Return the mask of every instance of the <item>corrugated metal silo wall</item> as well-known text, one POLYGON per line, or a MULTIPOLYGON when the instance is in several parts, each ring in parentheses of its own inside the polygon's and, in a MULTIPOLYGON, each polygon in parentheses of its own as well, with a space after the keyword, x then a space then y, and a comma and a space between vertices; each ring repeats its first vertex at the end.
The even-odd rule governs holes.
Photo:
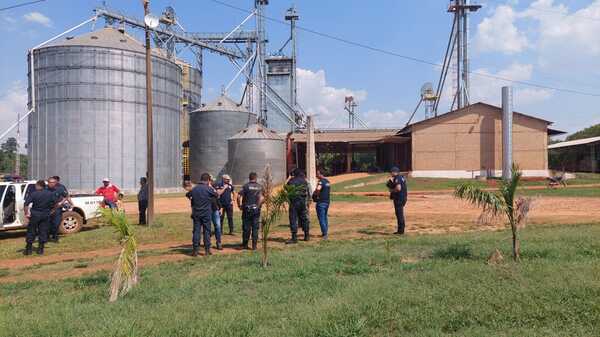
POLYGON ((284 182, 286 178, 285 141, 281 140, 267 139, 229 139, 228 144, 229 162, 228 160, 227 168, 235 184, 242 184, 247 182, 249 173, 256 172, 262 178, 266 166, 270 164, 274 183, 279 184, 284 182))
POLYGON ((199 183, 201 174, 207 173, 217 176, 224 174, 228 156, 227 151, 227 139, 231 137, 250 124, 256 123, 256 116, 247 112, 222 110, 220 111, 197 111, 192 113, 190 119, 190 170, 191 180, 199 183))
MULTIPOLYGON (((29 118, 29 177, 35 179, 59 174, 66 186, 74 191, 87 192, 92 191, 100 184, 103 177, 110 177, 116 185, 127 191, 137 190, 139 177, 146 175, 146 127, 145 58, 143 54, 129 51, 96 47, 55 46, 37 50, 35 57, 36 110, 29 118)), ((179 186, 181 170, 179 131, 182 92, 181 85, 181 68, 166 59, 153 57, 153 84, 154 148, 156 188, 167 189, 179 186)))

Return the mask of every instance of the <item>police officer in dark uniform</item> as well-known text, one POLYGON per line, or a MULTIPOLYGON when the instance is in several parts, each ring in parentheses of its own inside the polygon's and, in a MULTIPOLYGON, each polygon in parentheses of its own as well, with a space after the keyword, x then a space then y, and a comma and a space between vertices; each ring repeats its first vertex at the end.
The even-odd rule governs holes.
POLYGON ((229 229, 229 235, 233 235, 234 228, 233 211, 233 199, 234 187, 231 183, 231 179, 230 176, 226 174, 222 176, 222 182, 216 186, 217 191, 221 193, 219 199, 220 203, 222 207, 221 219, 221 226, 223 229, 224 225, 225 216, 227 216, 228 225, 229 229))
POLYGON ((310 201, 310 188, 303 171, 299 169, 295 169, 292 173, 292 178, 287 183, 287 185, 291 185, 296 187, 296 192, 293 198, 290 199, 289 204, 289 218, 291 233, 291 239, 285 243, 292 244, 298 243, 297 242, 298 221, 304 233, 304 241, 310 241, 310 236, 309 232, 310 226, 310 222, 308 212, 308 205, 310 201))
POLYGON ((386 185, 390 192, 390 199, 392 199, 394 204, 396 219, 397 217, 397 230, 394 234, 404 235, 405 229, 404 207, 407 201, 407 189, 406 178, 400 174, 400 171, 398 167, 392 167, 391 172, 391 176, 386 185))
POLYGON ((257 175, 254 171, 249 174, 249 182, 244 185, 243 186, 237 197, 237 204, 242 213, 242 226, 243 232, 242 245, 243 249, 249 249, 248 244, 251 235, 252 237, 252 250, 256 250, 257 248, 260 214, 262 204, 264 200, 262 185, 257 183, 257 175))
POLYGON ((33 249, 32 245, 37 235, 39 244, 37 251, 37 254, 42 255, 44 252, 44 246, 48 239, 48 233, 50 222, 50 215, 57 202, 57 194, 47 189, 44 180, 38 180, 35 185, 35 191, 28 194, 24 202, 25 214, 29 220, 26 237, 26 245, 24 255, 30 255, 33 249))
POLYGON ((211 248, 211 226, 212 202, 217 196, 216 191, 209 185, 210 181, 210 175, 204 172, 201 176, 201 182, 194 187, 188 194, 188 196, 191 200, 193 225, 193 237, 192 241, 193 247, 192 256, 199 256, 200 237, 204 234, 204 240, 205 256, 211 255, 210 246, 211 248))
POLYGON ((56 194, 57 204, 52 214, 51 215, 49 232, 49 236, 50 241, 55 242, 59 241, 58 233, 60 224, 62 220, 63 209, 64 205, 68 209, 72 203, 68 191, 65 186, 60 183, 60 176, 53 176, 48 179, 48 184, 47 188, 51 191, 56 194))

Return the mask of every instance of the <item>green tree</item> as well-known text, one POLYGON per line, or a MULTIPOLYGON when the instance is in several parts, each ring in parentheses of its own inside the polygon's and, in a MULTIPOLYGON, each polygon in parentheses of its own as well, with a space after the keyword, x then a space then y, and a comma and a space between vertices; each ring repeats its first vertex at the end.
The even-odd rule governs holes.
POLYGON ((594 125, 579 131, 572 134, 567 137, 566 138, 567 141, 580 139, 600 136, 600 124, 595 124, 597 125, 594 125))
POLYGON ((512 248, 513 258, 516 262, 520 261, 520 245, 518 235, 518 230, 526 221, 531 203, 531 198, 516 197, 516 192, 521 180, 522 174, 516 165, 513 164, 511 179, 502 179, 499 186, 499 190, 494 192, 484 190, 471 183, 465 183, 456 187, 455 196, 459 198, 467 201, 482 208, 482 219, 494 217, 504 214, 507 219, 507 225, 509 225, 512 233, 512 248))
POLYGON ((9 137, 0 147, 0 148, 3 152, 12 153, 12 154, 16 153, 17 149, 17 142, 16 138, 13 137, 9 137))

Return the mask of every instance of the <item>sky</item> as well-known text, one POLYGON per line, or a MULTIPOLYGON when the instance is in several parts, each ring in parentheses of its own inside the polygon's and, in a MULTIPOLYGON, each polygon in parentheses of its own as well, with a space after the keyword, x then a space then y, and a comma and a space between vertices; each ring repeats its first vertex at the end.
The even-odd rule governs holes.
MULTIPOLYGON (((512 85, 515 93, 514 110, 553 121, 556 129, 572 132, 600 122, 600 0, 481 0, 482 9, 470 16, 471 102, 480 101, 500 105, 501 86, 512 85), (492 77, 498 77, 518 82, 503 81, 492 77)), ((371 127, 399 127, 404 125, 418 102, 421 85, 427 82, 438 83, 439 67, 329 39, 301 29, 298 34, 298 60, 299 102, 307 113, 316 115, 317 127, 347 127, 347 115, 344 111, 344 96, 353 95, 358 102, 359 115, 371 127)), ((298 26, 393 53, 437 64, 441 64, 453 19, 447 11, 448 0, 335 0, 326 1, 304 0, 272 0, 267 7, 267 16, 282 20, 287 8, 294 4, 300 15, 298 26)), ((102 1, 86 0, 47 0, 40 3, 0 12, 0 30, 4 36, 0 43, 0 125, 5 126, 16 120, 17 111, 26 112, 27 54, 28 49, 92 16, 94 7, 102 5, 102 1)), ((166 6, 174 7, 180 22, 187 31, 206 32, 229 31, 243 20, 247 14, 209 0, 151 0, 151 11, 159 15, 166 6)), ((214 99, 234 76, 236 69, 221 55, 207 54, 204 64, 204 102, 214 99)), ((289 26, 267 20, 269 51, 277 51, 289 36, 289 26)), ((140 0, 105 1, 107 7, 141 18, 143 11, 140 0)), ((254 0, 220 0, 237 7, 251 9, 254 0)), ((440 112, 448 111, 451 80, 440 107, 440 112)), ((94 27, 87 25, 73 34, 83 33, 105 26, 100 19, 94 27)), ((233 86, 227 94, 239 99, 242 83, 233 86)), ((24 2, 24 0, 0 0, 0 8, 24 2)), ((416 120, 424 118, 424 110, 416 113, 416 120)), ((127 32, 141 38, 140 33, 130 28, 127 32)), ((249 21, 243 28, 253 30, 253 22, 249 21)), ((188 51, 180 56, 192 60, 188 51)))

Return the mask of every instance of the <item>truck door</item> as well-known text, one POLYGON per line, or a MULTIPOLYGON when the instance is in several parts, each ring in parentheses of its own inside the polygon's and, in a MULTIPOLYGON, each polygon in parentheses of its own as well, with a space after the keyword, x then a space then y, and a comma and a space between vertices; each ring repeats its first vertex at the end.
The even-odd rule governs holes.
MULTIPOLYGON (((3 205, 4 203, 4 198, 7 186, 8 185, 0 185, 0 205, 3 205)), ((2 220, 4 219, 4 212, 3 207, 0 207, 0 220, 2 220)), ((5 224, 3 220, 2 222, 2 226, 3 225, 5 224)))
POLYGON ((27 223, 27 219, 25 218, 24 209, 24 201, 30 193, 32 193, 35 189, 35 184, 27 183, 23 183, 22 185, 21 183, 19 190, 20 188, 20 194, 17 198, 17 217, 19 221, 22 225, 26 225, 27 223))
POLYGON ((16 186, 13 184, 9 184, 4 192, 4 196, 2 200, 2 211, 3 211, 2 215, 3 223, 6 224, 13 224, 16 220, 16 186))

